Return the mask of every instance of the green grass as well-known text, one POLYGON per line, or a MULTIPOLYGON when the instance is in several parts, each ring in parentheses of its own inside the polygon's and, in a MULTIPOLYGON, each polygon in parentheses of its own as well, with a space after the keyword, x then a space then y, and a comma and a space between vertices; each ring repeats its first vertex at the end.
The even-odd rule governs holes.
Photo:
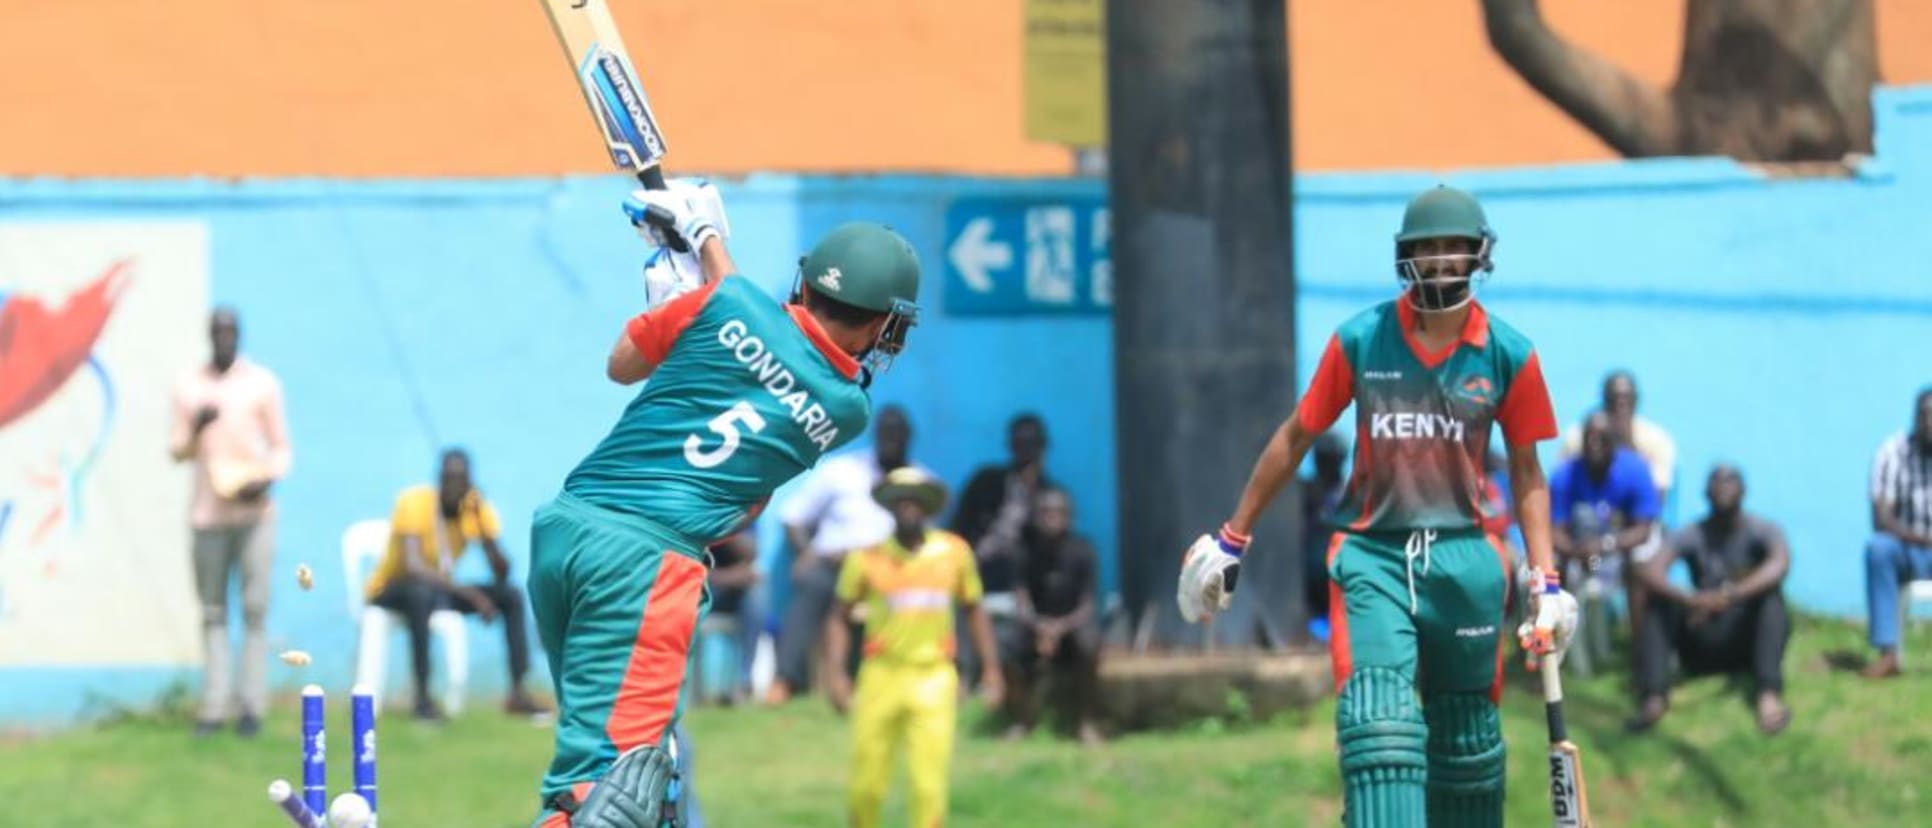
MULTIPOLYGON (((1671 716, 1652 734, 1628 737, 1619 726, 1629 710, 1619 674, 1568 685, 1573 735, 1584 749, 1594 814, 1602 825, 1793 826, 1898 825, 1903 815, 1932 810, 1926 770, 1932 767, 1932 670, 1876 685, 1828 665, 1831 652, 1863 653, 1860 627, 1808 619, 1799 625, 1787 664, 1794 724, 1772 740, 1757 734, 1741 696, 1721 679, 1701 679, 1679 688, 1671 716)), ((952 800, 953 826, 1334 825, 1340 806, 1330 703, 1264 723, 1205 722, 1183 731, 1127 736, 1091 750, 1040 735, 1018 744, 969 735, 956 751, 952 800)), ((0 799, 45 825, 240 826, 281 824, 263 794, 271 778, 298 776, 297 722, 285 703, 260 740, 192 739, 179 715, 131 718, 54 735, 0 741, 0 799)), ((844 724, 814 698, 780 709, 698 710, 689 721, 698 745, 698 790, 712 826, 841 826, 846 749, 844 724)), ((382 811, 388 828, 522 826, 533 813, 533 788, 548 756, 550 731, 480 709, 441 729, 388 718, 382 729, 382 811)), ((1511 746, 1509 825, 1547 825, 1541 704, 1527 684, 1514 684, 1505 699, 1506 734, 1511 746)), ((348 787, 346 707, 337 704, 328 725, 338 747, 331 768, 333 789, 348 787)), ((1907 647, 1932 660, 1932 637, 1920 631, 1907 647)), ((900 797, 894 794, 887 825, 904 824, 900 797)))

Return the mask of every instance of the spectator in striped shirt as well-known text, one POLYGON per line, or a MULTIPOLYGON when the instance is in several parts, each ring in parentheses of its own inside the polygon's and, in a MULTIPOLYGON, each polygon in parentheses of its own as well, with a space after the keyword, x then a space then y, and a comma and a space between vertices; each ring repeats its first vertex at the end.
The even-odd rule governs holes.
POLYGON ((1900 583, 1932 578, 1932 386, 1917 394, 1913 430, 1893 436, 1880 447, 1873 465, 1871 492, 1875 533, 1867 546, 1867 589, 1870 640, 1880 657, 1863 672, 1869 678, 1885 678, 1900 675, 1898 652, 1900 633, 1897 601, 1900 583))

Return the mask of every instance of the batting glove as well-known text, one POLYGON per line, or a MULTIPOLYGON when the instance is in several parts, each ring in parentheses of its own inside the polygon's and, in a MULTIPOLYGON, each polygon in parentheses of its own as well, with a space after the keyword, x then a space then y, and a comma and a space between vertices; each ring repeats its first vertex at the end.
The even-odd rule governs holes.
POLYGON ((1575 598, 1561 588, 1560 577, 1556 572, 1537 570, 1532 573, 1529 618, 1517 631, 1519 641, 1526 654, 1526 668, 1536 670, 1544 659, 1558 664, 1571 644, 1580 621, 1580 611, 1575 598))
POLYGON ((1235 533, 1224 525, 1216 536, 1202 535, 1185 552, 1177 588, 1177 601, 1182 616, 1189 624, 1212 618, 1213 613, 1228 608, 1238 581, 1241 557, 1250 541, 1249 537, 1235 533))
POLYGON ((723 219, 722 206, 715 189, 707 182, 694 183, 682 180, 672 183, 667 190, 635 190, 623 203, 624 211, 641 234, 657 246, 676 250, 680 245, 673 242, 679 240, 688 243, 687 251, 695 251, 710 238, 723 238, 723 219))
POLYGON ((654 309, 690 291, 703 286, 705 279, 701 263, 696 253, 678 253, 668 248, 659 248, 647 262, 644 269, 644 279, 646 295, 646 310, 654 309))

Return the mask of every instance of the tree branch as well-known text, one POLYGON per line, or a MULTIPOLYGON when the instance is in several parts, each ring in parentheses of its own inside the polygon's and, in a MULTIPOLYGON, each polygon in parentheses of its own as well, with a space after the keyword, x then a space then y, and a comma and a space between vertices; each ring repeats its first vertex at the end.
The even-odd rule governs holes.
POLYGON ((1603 58, 1570 45, 1550 30, 1540 15, 1537 0, 1481 0, 1491 47, 1533 88, 1627 158, 1676 154, 1680 138, 1676 113, 1666 94, 1645 84, 1603 58))

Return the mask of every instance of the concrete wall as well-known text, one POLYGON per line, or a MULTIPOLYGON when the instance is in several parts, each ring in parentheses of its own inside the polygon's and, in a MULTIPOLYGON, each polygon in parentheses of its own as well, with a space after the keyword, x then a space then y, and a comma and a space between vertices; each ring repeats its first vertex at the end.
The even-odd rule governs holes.
MULTIPOLYGON (((1808 609, 1861 613, 1866 470, 1877 442, 1906 425, 1912 392, 1932 380, 1932 291, 1913 240, 1932 228, 1932 88, 1880 92, 1880 157, 1855 178, 1767 180, 1722 160, 1679 160, 1461 173, 1448 178, 1481 193, 1501 234, 1498 275, 1483 289, 1487 305, 1538 341, 1560 418, 1568 425, 1590 409, 1603 372, 1625 366, 1639 374, 1645 414, 1671 429, 1681 447, 1679 513, 1695 515, 1702 472, 1717 458, 1741 462, 1751 487, 1747 505, 1786 524, 1797 560, 1789 594, 1808 609)), ((278 585, 304 560, 325 576, 340 570, 336 539, 347 522, 384 513, 398 488, 431 479, 436 448, 457 443, 473 450, 479 485, 504 511, 509 549, 522 567, 530 512, 609 425, 628 393, 601 378, 603 352, 642 294, 635 271, 642 250, 617 217, 624 181, 603 177, 490 181, 0 181, 0 220, 198 218, 209 226, 213 299, 241 308, 244 351, 282 374, 296 449, 296 472, 277 489, 282 508, 278 585)), ((917 430, 913 452, 957 485, 976 464, 1001 457, 1004 420, 1022 408, 1042 412, 1052 430, 1051 470, 1074 490, 1086 529, 1110 555, 1115 535, 1109 322, 1104 317, 948 318, 941 306, 946 205, 958 196, 1093 196, 1099 182, 897 177, 832 179, 754 176, 726 183, 740 265, 774 293, 788 286, 796 256, 839 219, 873 217, 906 231, 930 269, 923 296, 931 312, 905 358, 876 385, 875 399, 907 405, 917 430)), ((1393 295, 1389 235, 1407 196, 1435 179, 1420 173, 1306 176, 1297 182, 1302 377, 1308 376, 1329 329, 1354 308, 1393 295)), ((85 698, 144 700, 192 667, 0 668, 0 721, 57 722, 79 711, 85 698)), ((338 580, 325 577, 314 593, 280 589, 269 621, 275 644, 311 650, 318 664, 300 673, 276 665, 275 681, 347 686, 354 639, 338 580)), ((476 681, 484 692, 501 683, 501 647, 493 628, 472 627, 476 681)))

